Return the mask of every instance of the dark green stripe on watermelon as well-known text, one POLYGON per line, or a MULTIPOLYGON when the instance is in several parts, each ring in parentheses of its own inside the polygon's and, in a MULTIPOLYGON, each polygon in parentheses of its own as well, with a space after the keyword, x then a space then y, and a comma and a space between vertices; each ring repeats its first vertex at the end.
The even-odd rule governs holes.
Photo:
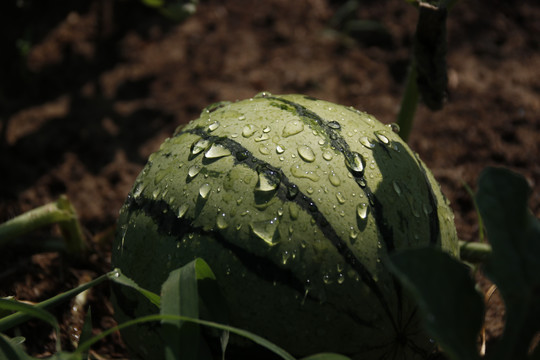
MULTIPOLYGON (((316 129, 325 134, 332 146, 344 155, 345 161, 349 163, 353 161, 354 155, 347 142, 340 134, 340 127, 330 124, 337 124, 337 122, 328 122, 322 119, 319 115, 299 104, 279 97, 269 97, 268 99, 284 103, 293 107, 296 115, 316 129)), ((373 209, 373 213, 379 230, 386 245, 388 252, 392 252, 395 248, 392 228, 387 225, 382 214, 383 210, 382 205, 370 189, 364 176, 364 172, 358 172, 352 171, 348 168, 367 197, 373 209)))
MULTIPOLYGON (((257 158, 247 149, 231 138, 209 135, 206 129, 202 127, 197 127, 192 129, 187 129, 176 135, 179 136, 184 133, 188 133, 197 135, 204 139, 216 144, 222 145, 232 153, 235 157, 235 165, 242 163, 244 165, 258 172, 262 172, 270 181, 274 181, 273 177, 279 177, 280 185, 272 195, 277 197, 284 202, 291 201, 295 202, 299 207, 307 211, 314 220, 318 227, 325 236, 331 242, 347 264, 351 266, 359 275, 363 281, 375 295, 394 326, 396 326, 389 306, 381 290, 372 275, 354 254, 354 253, 340 237, 329 223, 325 217, 318 209, 315 201, 305 194, 298 190, 298 186, 288 179, 281 170, 257 158)), ((373 195, 367 195, 373 197, 373 195)))
MULTIPOLYGON (((281 109, 292 112, 313 128, 324 134, 332 146, 343 154, 345 158, 346 164, 352 162, 354 155, 349 145, 340 133, 341 128, 337 122, 324 120, 321 116, 310 110, 300 104, 278 97, 268 97, 267 99, 271 101, 276 101, 288 106, 287 108, 280 107, 281 109)), ((367 197, 372 208, 373 215, 386 247, 388 253, 395 251, 394 232, 392 228, 385 219, 383 206, 370 188, 363 172, 352 171, 348 165, 347 168, 367 197)), ((429 215, 429 225, 430 233, 429 242, 433 245, 440 242, 440 231, 436 199, 426 173, 425 169, 417 158, 410 158, 418 167, 423 175, 428 192, 428 200, 432 209, 429 215)), ((397 300, 396 319, 390 318, 398 324, 402 324, 403 308, 402 288, 399 282, 394 277, 393 285, 397 300)), ((387 147, 383 146, 384 156, 393 156, 387 147)), ((401 149, 400 152, 405 154, 405 149, 401 149)))
MULTIPOLYGON (((253 274, 265 281, 271 283, 276 282, 288 287, 305 296, 305 300, 310 300, 320 303, 320 299, 310 292, 306 293, 303 282, 295 276, 291 270, 278 266, 266 257, 258 256, 229 241, 218 232, 210 232, 193 226, 191 219, 185 218, 179 218, 175 215, 174 211, 166 201, 162 200, 156 200, 141 196, 137 198, 129 196, 124 209, 131 214, 141 210, 147 216, 151 218, 158 228, 158 233, 168 236, 175 237, 179 242, 185 236, 187 232, 202 235, 207 235, 213 238, 226 250, 230 250, 241 263, 247 269, 253 274)), ((372 322, 361 318, 351 310, 341 309, 343 311, 350 313, 351 319, 361 326, 368 327, 374 327, 372 322)), ((123 296, 120 291, 118 296, 123 296)))

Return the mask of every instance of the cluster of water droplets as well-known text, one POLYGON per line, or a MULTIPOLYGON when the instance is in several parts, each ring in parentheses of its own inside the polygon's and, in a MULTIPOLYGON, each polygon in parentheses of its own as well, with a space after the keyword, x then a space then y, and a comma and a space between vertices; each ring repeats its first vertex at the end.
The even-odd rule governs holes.
MULTIPOLYGON (((400 151, 385 130, 376 130, 370 133, 364 129, 357 138, 365 152, 352 151, 345 153, 338 151, 334 145, 343 130, 342 125, 337 121, 330 121, 321 125, 321 129, 315 129, 301 118, 289 121, 284 124, 252 120, 240 113, 235 112, 232 116, 238 132, 227 135, 233 138, 240 136, 245 139, 251 139, 256 145, 255 149, 262 157, 276 154, 282 162, 286 156, 300 161, 293 161, 289 169, 292 176, 299 179, 307 179, 315 183, 319 182, 323 172, 328 178, 329 184, 335 188, 336 209, 350 201, 356 201, 356 219, 359 223, 368 221, 371 206, 366 197, 360 200, 338 189, 345 181, 331 165, 335 158, 344 155, 344 163, 348 171, 347 176, 355 180, 362 187, 366 186, 365 174, 368 170, 375 170, 375 161, 366 162, 370 157, 369 152, 374 150, 377 146, 383 146, 400 151), (280 141, 299 134, 308 131, 320 138, 317 142, 321 149, 316 149, 310 144, 300 143, 291 147, 290 143, 280 141), (320 166, 323 161, 327 162, 324 167, 320 166)), ((233 155, 240 162, 250 158, 250 151, 235 151, 234 155, 228 147, 218 142, 213 142, 204 136, 195 140, 191 145, 189 159, 202 155, 205 160, 213 161, 233 155)), ((248 221, 251 233, 271 247, 284 240, 278 230, 284 210, 280 208, 274 215, 261 220, 248 221)), ((256 194, 269 194, 268 200, 276 193, 281 185, 283 173, 278 169, 261 165, 256 167, 257 182, 254 188, 256 194)), ((293 200, 301 193, 296 185, 291 184, 286 187, 286 197, 290 202, 287 208, 291 220, 295 221, 299 216, 299 207, 293 200)), ((231 216, 224 211, 219 211, 214 224, 218 230, 236 229, 240 231, 241 225, 230 226, 231 216)), ((211 195, 213 185, 209 182, 204 182, 199 186, 198 197, 205 202, 211 195)), ((205 170, 203 161, 190 166, 187 173, 188 181, 192 180, 205 170)), ((207 116, 206 134, 211 135, 222 126, 219 118, 216 122, 207 116)), ((288 248, 282 251, 282 265, 287 264, 296 257, 296 250, 288 248)), ((346 235, 352 245, 358 239, 360 232, 352 223, 346 235)), ((327 273, 325 283, 334 282, 340 284, 345 280, 343 271, 338 271, 333 278, 327 273)), ((321 189, 310 187, 305 188, 306 194, 315 196, 319 193, 328 191, 325 184, 321 189)), ((178 218, 186 217, 189 207, 186 203, 176 210, 178 218)), ((255 95, 255 99, 272 97, 268 92, 255 95)), ((397 125, 388 125, 389 132, 399 132, 397 125)), ((289 226, 288 239, 292 238, 294 226, 289 226)), ((217 106, 213 109, 208 109, 208 114, 227 104, 217 106)), ((353 136, 358 130, 350 130, 346 135, 353 136)), ((400 186, 396 183, 394 188, 397 194, 400 186)), ((348 212, 341 210, 340 214, 345 217, 348 212)), ((311 207, 317 211, 317 207, 314 202, 311 207)), ((248 209, 241 216, 249 214, 248 209)))

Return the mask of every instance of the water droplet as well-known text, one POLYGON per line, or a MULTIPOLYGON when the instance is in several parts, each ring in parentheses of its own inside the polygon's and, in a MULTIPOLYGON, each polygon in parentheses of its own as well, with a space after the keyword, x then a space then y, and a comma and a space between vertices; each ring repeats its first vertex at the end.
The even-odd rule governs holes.
POLYGON ((213 159, 228 156, 232 155, 231 154, 230 150, 228 149, 224 146, 220 144, 213 144, 210 148, 205 154, 205 158, 213 159))
POLYGON ((284 251, 282 254, 282 264, 286 266, 288 259, 289 261, 290 255, 289 251, 284 251))
POLYGON ((350 229, 349 236, 351 244, 355 244, 353 243, 357 240, 359 232, 354 229, 354 227, 351 227, 350 229))
POLYGON ((188 175, 190 179, 192 179, 199 174, 202 168, 200 165, 197 164, 192 166, 188 169, 188 175))
POLYGON ((289 210, 290 218, 293 220, 297 220, 299 215, 299 209, 297 204, 293 202, 289 202, 289 210))
POLYGON ((195 141, 192 143, 190 151, 192 155, 196 155, 202 152, 208 148, 210 144, 210 141, 206 139, 200 139, 196 141, 195 141))
POLYGON ((339 130, 341 129, 341 125, 336 121, 331 121, 328 123, 328 127, 333 128, 331 129, 339 130))
POLYGON ((343 195, 341 192, 337 192, 336 195, 336 197, 338 201, 340 204, 344 204, 346 201, 345 197, 343 195))
POLYGON ((142 182, 138 182, 135 186, 132 192, 132 196, 136 199, 139 198, 143 190, 144 190, 145 186, 142 182))
POLYGON ((285 150, 285 148, 281 145, 277 145, 276 148, 276 153, 278 154, 282 154, 285 150))
POLYGON ((230 104, 232 102, 228 101, 220 101, 222 102, 217 102, 210 105, 206 107, 203 111, 209 113, 213 112, 220 108, 225 107, 225 106, 230 104))
POLYGON ((224 213, 222 213, 218 215, 216 222, 217 227, 222 230, 227 228, 229 225, 227 221, 226 214, 224 213))
POLYGON ((257 130, 256 126, 255 126, 252 124, 248 124, 243 127, 242 134, 243 137, 248 138, 252 136, 257 130))
POLYGON ((203 199, 207 199, 211 189, 211 185, 207 183, 206 183, 202 185, 201 186, 199 189, 199 194, 203 199))
POLYGON ((278 241, 276 233, 277 228, 279 224, 278 218, 273 218, 268 220, 256 221, 249 224, 254 234, 261 239, 271 246, 275 245, 278 241))
POLYGON ((309 146, 303 145, 299 147, 298 146, 297 151, 299 155, 304 161, 309 162, 313 162, 315 159, 315 155, 313 151, 309 146))
POLYGON ((335 173, 333 169, 331 169, 328 175, 329 180, 332 185, 337 187, 338 186, 341 184, 341 181, 338 175, 335 173))
POLYGON ((304 126, 303 122, 296 120, 294 121, 287 122, 287 123, 283 129, 282 134, 283 137, 288 137, 299 133, 304 130, 304 126))
POLYGON ((364 170, 365 166, 365 161, 363 157, 358 153, 353 151, 350 155, 345 157, 345 163, 348 168, 353 172, 361 174, 364 170))
POLYGON ((402 192, 400 187, 398 183, 396 182, 398 181, 393 181, 393 186, 394 190, 398 196, 402 196, 401 195, 402 192))
POLYGON ((333 152, 329 150, 325 150, 322 155, 322 156, 325 160, 329 161, 333 159, 333 152))
POLYGON ((389 144, 390 141, 389 140, 384 133, 384 131, 376 131, 375 134, 377 138, 378 138, 380 142, 386 145, 389 144))
POLYGON ((400 128, 398 124, 396 123, 392 123, 385 125, 390 128, 392 132, 397 133, 401 132, 400 131, 400 128))
POLYGON ((269 138, 268 134, 262 133, 264 134, 262 134, 258 137, 254 138, 255 142, 259 142, 264 141, 269 139, 269 138))
POLYGON ((209 125, 208 127, 208 131, 211 132, 217 129, 220 125, 221 124, 217 121, 215 121, 215 122, 209 125))
POLYGON ((423 203, 425 204, 422 205, 423 211, 425 214, 425 215, 429 216, 430 213, 431 215, 432 210, 433 210, 431 206, 427 204, 423 203))
POLYGON ((270 152, 269 148, 263 145, 262 144, 259 148, 259 152, 264 155, 266 155, 270 154, 270 152))
POLYGON ((158 188, 157 188, 153 190, 152 195, 152 196, 154 200, 157 199, 157 198, 160 193, 160 189, 158 188))
POLYGON ((338 284, 343 284, 345 280, 345 277, 343 273, 339 273, 338 276, 337 280, 338 284))
POLYGON ((250 154, 248 150, 242 150, 244 151, 240 151, 236 152, 236 158, 238 161, 242 161, 246 160, 249 156, 249 154, 250 154))
POLYGON ((278 170, 271 169, 266 166, 260 166, 257 168, 258 176, 258 182, 256 187, 256 191, 266 192, 275 190, 279 185, 281 181, 281 174, 278 170))
POLYGON ((375 143, 371 142, 369 138, 365 136, 364 136, 360 138, 359 142, 364 146, 369 149, 373 149, 375 147, 375 143))
POLYGON ((260 92, 255 95, 254 98, 267 98, 272 96, 273 95, 269 92, 265 91, 261 92, 260 92))
POLYGON ((361 188, 365 188, 367 185, 365 180, 362 176, 362 178, 357 178, 355 179, 357 183, 361 188))
POLYGON ((367 218, 369 210, 368 204, 366 203, 361 203, 357 205, 357 214, 360 219, 364 220, 367 218))
POLYGON ((287 198, 290 200, 292 200, 298 195, 299 191, 298 186, 294 184, 292 184, 288 186, 287 191, 287 198))
POLYGON ((240 115, 238 118, 239 121, 242 121, 246 119, 246 116, 244 115, 240 115))
POLYGON ((271 131, 271 128, 269 126, 265 126, 263 129, 263 133, 267 133, 271 131))
POLYGON ((330 276, 327 272, 326 274, 323 275, 323 280, 324 284, 328 285, 332 283, 330 276))
POLYGON ((290 169, 292 175, 298 178, 307 178, 315 182, 319 180, 320 178, 316 172, 311 170, 302 169, 299 165, 292 165, 290 169))
POLYGON ((177 218, 183 218, 189 208, 189 205, 185 203, 183 203, 179 208, 177 212, 177 218))

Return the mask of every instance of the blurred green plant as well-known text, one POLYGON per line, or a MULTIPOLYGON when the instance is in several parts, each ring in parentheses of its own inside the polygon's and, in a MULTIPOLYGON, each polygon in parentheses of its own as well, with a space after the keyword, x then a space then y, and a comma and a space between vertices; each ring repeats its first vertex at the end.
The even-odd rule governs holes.
MULTIPOLYGON (((446 25, 448 11, 456 4, 458 0, 404 0, 418 8, 418 17, 411 56, 402 99, 396 122, 400 128, 400 135, 404 141, 408 140, 412 127, 418 103, 421 99, 430 110, 435 111, 442 109, 446 99, 447 91, 447 71, 446 56, 447 52, 446 25)), ((391 35, 383 24, 377 21, 356 18, 356 14, 361 4, 361 0, 350 0, 343 3, 336 11, 330 22, 330 26, 351 38, 365 43, 367 38, 377 45, 391 44, 392 40, 391 35)))
MULTIPOLYGON (((88 351, 93 344, 123 328, 149 322, 160 322, 166 345, 165 360, 197 360, 212 359, 210 352, 204 343, 199 326, 209 327, 221 331, 222 357, 224 359, 229 332, 250 340, 263 347, 285 360, 295 360, 293 356, 278 346, 250 332, 226 325, 227 314, 224 301, 219 291, 213 272, 203 259, 196 259, 180 268, 172 271, 162 286, 160 296, 139 287, 135 282, 124 275, 117 269, 99 277, 90 282, 36 305, 30 305, 10 299, 0 299, 0 309, 17 312, 0 319, 0 332, 4 332, 32 318, 36 318, 49 324, 57 331, 56 342, 57 353, 47 359, 68 360, 77 360, 88 359, 88 351), (156 314, 135 319, 107 330, 91 338, 91 319, 89 310, 79 345, 74 352, 63 351, 61 347, 58 321, 45 309, 67 301, 82 292, 105 281, 109 280, 118 285, 130 287, 138 291, 156 305, 156 314), (199 302, 204 304, 206 313, 211 319, 205 320, 199 318, 199 302)), ((37 359, 26 354, 24 347, 25 339, 16 337, 12 338, 0 333, 0 359, 19 360, 37 359)), ((323 353, 303 358, 303 360, 348 360, 346 356, 329 353, 323 353)))
MULTIPOLYGON (((529 211, 527 205, 531 190, 526 180, 520 175, 503 168, 486 168, 479 178, 476 199, 493 250, 486 261, 484 268, 486 274, 496 285, 504 300, 506 312, 504 335, 492 346, 487 347, 485 359, 492 360, 515 359, 540 359, 540 346, 531 351, 533 336, 540 331, 540 222, 529 211)), ((390 256, 389 265, 395 275, 417 300, 427 328, 446 354, 453 360, 481 359, 477 347, 478 336, 484 317, 484 303, 467 268, 459 261, 433 248, 409 249, 390 256)))

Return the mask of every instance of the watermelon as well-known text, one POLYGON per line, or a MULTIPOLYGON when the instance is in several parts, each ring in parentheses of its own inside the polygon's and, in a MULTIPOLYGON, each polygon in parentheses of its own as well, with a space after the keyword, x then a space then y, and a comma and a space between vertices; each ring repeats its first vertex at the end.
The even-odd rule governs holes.
MULTIPOLYGON (((230 324, 261 335, 298 357, 321 352, 338 352, 357 359, 404 358, 427 358, 435 346, 422 329, 417 308, 385 266, 385 259, 390 253, 412 247, 433 246, 458 256, 458 242, 451 209, 433 176, 422 161, 400 138, 395 125, 385 125, 362 111, 302 95, 274 95, 263 93, 247 100, 214 104, 203 110, 199 118, 178 129, 149 159, 121 210, 111 262, 143 287, 158 293, 169 272, 199 257, 207 261, 215 273, 230 311, 230 324)), ((154 326, 141 326, 123 331, 124 340, 135 356, 158 358, 163 346, 154 326)), ((116 289, 114 295, 117 317, 120 322, 157 311, 151 303, 126 289, 116 289)), ((242 349, 244 342, 232 339, 232 344, 242 349)))

